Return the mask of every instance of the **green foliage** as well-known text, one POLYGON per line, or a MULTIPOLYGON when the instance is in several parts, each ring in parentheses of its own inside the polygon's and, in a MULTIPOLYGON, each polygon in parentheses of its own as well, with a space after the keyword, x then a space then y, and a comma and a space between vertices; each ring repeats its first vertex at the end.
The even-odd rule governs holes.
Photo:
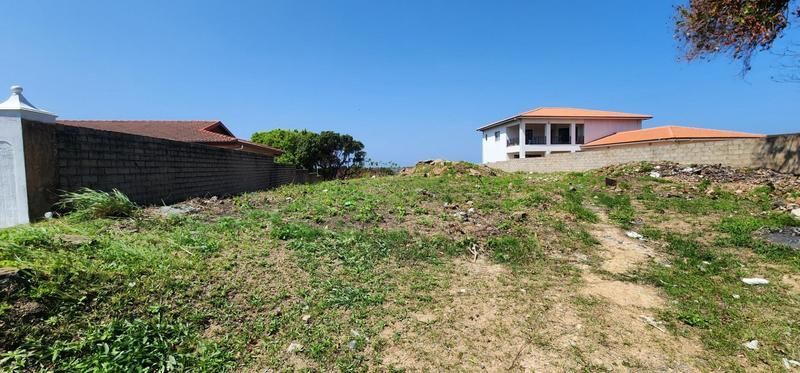
POLYGON ((625 228, 629 228, 635 215, 635 212, 631 204, 630 197, 624 194, 609 194, 601 192, 597 194, 597 201, 609 209, 609 217, 619 225, 625 228))
POLYGON ((315 169, 318 155, 317 145, 316 145, 318 134, 307 130, 295 130, 276 129, 264 132, 257 132, 253 134, 251 139, 253 142, 266 145, 280 149, 284 151, 282 155, 276 158, 277 163, 292 165, 309 170, 315 169))
POLYGON ((232 356, 225 352, 217 350, 214 346, 199 346, 198 350, 191 347, 195 342, 195 334, 189 324, 164 318, 158 315, 154 318, 125 321, 114 320, 105 325, 94 328, 77 340, 59 341, 51 346, 34 346, 47 351, 53 361, 58 361, 59 369, 79 371, 108 371, 122 368, 127 371, 181 371, 191 367, 198 368, 202 366, 212 370, 221 370, 229 367, 232 356))
POLYGON ((506 263, 519 264, 524 263, 541 256, 542 254, 538 241, 534 238, 519 238, 511 236, 491 237, 487 242, 487 246, 491 251, 492 258, 497 262, 506 263))
POLYGON ((254 133, 251 141, 281 149, 286 152, 277 158, 277 162, 316 171, 325 178, 345 177, 363 167, 366 156, 363 143, 354 139, 351 135, 341 134, 330 131, 324 131, 317 133, 305 130, 291 130, 277 129, 269 131, 254 133))
POLYGON ((59 204, 60 207, 71 211, 71 215, 80 219, 84 219, 114 217, 129 217, 136 209, 136 205, 124 194, 115 188, 110 192, 99 191, 88 188, 83 188, 77 191, 64 194, 59 204))
POLYGON ((578 219, 586 222, 595 223, 599 221, 599 217, 592 211, 584 206, 583 203, 584 198, 583 193, 576 190, 563 192, 564 200, 563 208, 565 211, 570 213, 578 219))
MULTIPOLYGON (((792 0, 693 0, 687 5, 677 6, 676 27, 675 37, 686 47, 685 58, 691 60, 722 54, 728 55, 735 60, 742 60, 744 72, 749 70, 751 58, 756 51, 769 49, 782 34, 789 24, 789 6, 792 0)), ((793 10, 793 16, 800 16, 800 8, 793 10)))
MULTIPOLYGON (((741 342, 756 338, 764 342, 757 358, 771 367, 798 345, 796 296, 781 283, 782 276, 800 272, 800 255, 786 247, 768 244, 759 234, 765 228, 800 224, 787 214, 769 213, 775 191, 765 188, 734 195, 715 183, 709 195, 682 181, 665 182, 620 173, 618 188, 613 192, 603 186, 603 173, 473 175, 455 170, 463 165, 452 163, 439 177, 428 174, 328 181, 307 185, 289 185, 275 190, 236 197, 220 211, 212 209, 188 216, 162 218, 143 213, 122 222, 108 219, 56 219, 0 231, 0 267, 20 268, 25 284, 0 301, 0 371, 202 371, 291 369, 292 357, 285 351, 292 341, 304 345, 294 358, 315 370, 366 371, 379 368, 387 346, 414 335, 404 328, 386 337, 387 327, 400 323, 439 333, 449 322, 441 317, 429 322, 414 322, 417 312, 430 310, 436 316, 452 302, 452 289, 485 285, 483 276, 470 276, 485 263, 471 263, 475 254, 511 268, 496 277, 502 288, 526 290, 502 293, 524 303, 550 291, 572 292, 582 286, 581 271, 573 261, 597 269, 599 242, 592 232, 598 206, 623 227, 635 216, 645 224, 636 228, 658 256, 614 280, 644 282, 661 288, 667 301, 657 316, 671 333, 698 335, 702 341, 712 370, 753 357, 741 355, 741 342), (770 286, 744 286, 739 279, 757 275, 770 279, 770 286), (36 313, 20 314, 21 305, 37 304, 36 313), (454 214, 471 208, 468 220, 454 219, 454 214), (670 225, 676 219, 686 219, 690 224, 670 225), (77 242, 67 236, 83 236, 77 242)), ((604 300, 578 296, 581 312, 603 312, 604 300)))

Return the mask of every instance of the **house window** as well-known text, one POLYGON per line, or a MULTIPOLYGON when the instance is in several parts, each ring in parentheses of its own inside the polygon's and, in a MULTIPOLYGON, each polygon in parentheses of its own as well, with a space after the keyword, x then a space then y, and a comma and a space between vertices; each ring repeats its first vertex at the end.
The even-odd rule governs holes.
POLYGON ((560 124, 552 123, 551 126, 551 144, 571 144, 570 128, 570 124, 560 124))
POLYGON ((575 132, 576 130, 576 144, 584 144, 584 124, 582 123, 578 123, 577 122, 575 132))
POLYGON ((501 132, 499 131, 495 131, 494 136, 496 141, 500 139, 501 132))

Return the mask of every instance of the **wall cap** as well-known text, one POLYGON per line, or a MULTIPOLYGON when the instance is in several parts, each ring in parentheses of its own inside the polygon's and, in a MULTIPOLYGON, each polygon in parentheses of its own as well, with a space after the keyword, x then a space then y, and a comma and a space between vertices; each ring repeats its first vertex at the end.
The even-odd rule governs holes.
POLYGON ((0 104, 0 111, 8 112, 15 111, 19 112, 21 118, 36 121, 47 123, 55 123, 57 116, 53 113, 38 108, 31 104, 22 94, 24 88, 18 85, 14 85, 10 87, 11 94, 9 98, 0 104))

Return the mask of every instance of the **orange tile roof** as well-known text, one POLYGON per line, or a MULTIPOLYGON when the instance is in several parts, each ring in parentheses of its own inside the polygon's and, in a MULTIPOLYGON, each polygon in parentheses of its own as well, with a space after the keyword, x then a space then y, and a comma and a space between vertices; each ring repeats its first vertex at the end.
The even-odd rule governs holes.
POLYGON ((588 119, 636 119, 645 120, 653 117, 650 115, 608 111, 588 109, 561 107, 541 107, 498 121, 494 122, 479 128, 478 131, 480 131, 512 121, 522 118, 565 118, 588 119))
POLYGON ((670 125, 643 129, 618 132, 583 145, 582 148, 589 148, 637 143, 683 140, 705 140, 726 139, 749 138, 756 138, 765 137, 765 135, 731 131, 688 127, 670 125))
POLYGON ((210 145, 241 145, 251 149, 255 147, 261 147, 259 153, 273 153, 277 155, 283 154, 282 150, 238 139, 221 121, 215 120, 117 120, 57 120, 57 123, 64 125, 137 135, 185 142, 198 143, 210 145))

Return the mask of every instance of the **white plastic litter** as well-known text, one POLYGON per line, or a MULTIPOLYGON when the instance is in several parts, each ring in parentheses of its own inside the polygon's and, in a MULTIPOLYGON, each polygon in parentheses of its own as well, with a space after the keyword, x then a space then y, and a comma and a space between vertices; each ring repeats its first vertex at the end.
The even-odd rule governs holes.
POLYGON ((629 238, 638 239, 638 240, 642 240, 644 239, 643 235, 633 231, 627 231, 626 234, 629 238))
POLYGON ((743 346, 751 350, 758 350, 759 348, 759 341, 757 340, 751 340, 751 341, 744 343, 743 346))
POLYGON ((769 281, 765 279, 761 278, 741 278, 742 282, 749 285, 764 285, 769 284, 769 281))

